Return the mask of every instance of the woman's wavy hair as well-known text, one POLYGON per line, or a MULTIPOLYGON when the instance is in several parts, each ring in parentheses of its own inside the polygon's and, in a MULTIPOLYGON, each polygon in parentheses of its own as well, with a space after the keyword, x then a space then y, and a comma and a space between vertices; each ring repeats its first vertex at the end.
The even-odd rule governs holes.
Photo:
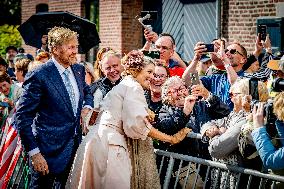
POLYGON ((168 93, 169 93, 171 87, 174 86, 175 86, 176 83, 181 83, 185 85, 184 81, 179 77, 177 76, 171 76, 173 77, 169 77, 164 83, 161 88, 162 88, 162 92, 161 97, 163 103, 168 104, 169 104, 169 97, 168 93))
POLYGON ((144 55, 141 51, 136 50, 132 50, 126 55, 122 58, 121 63, 124 68, 123 76, 130 75, 131 75, 134 77, 135 77, 142 71, 145 66, 151 64, 155 65, 155 63, 153 59, 144 55))

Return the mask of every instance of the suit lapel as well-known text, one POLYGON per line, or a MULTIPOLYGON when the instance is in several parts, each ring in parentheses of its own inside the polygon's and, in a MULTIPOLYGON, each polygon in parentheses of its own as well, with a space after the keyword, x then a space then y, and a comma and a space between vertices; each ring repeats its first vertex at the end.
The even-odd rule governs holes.
POLYGON ((68 111, 71 113, 72 117, 74 116, 73 112, 70 98, 63 81, 58 70, 52 61, 51 63, 50 61, 51 66, 48 67, 47 72, 47 76, 48 76, 50 81, 54 86, 55 89, 58 93, 61 96, 62 100, 66 106, 68 111))

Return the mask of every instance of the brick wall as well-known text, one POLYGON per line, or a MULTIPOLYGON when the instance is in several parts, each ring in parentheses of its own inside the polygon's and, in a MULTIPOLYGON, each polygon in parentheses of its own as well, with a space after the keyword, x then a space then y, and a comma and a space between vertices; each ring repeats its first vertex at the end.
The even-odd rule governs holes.
POLYGON ((276 3, 280 2, 284 2, 284 0, 222 0, 222 18, 221 22, 222 30, 222 36, 224 37, 230 42, 237 40, 243 44, 247 48, 248 52, 252 52, 254 50, 254 46, 256 35, 256 19, 261 16, 276 16, 276 3))
POLYGON ((121 13, 122 11, 121 0, 100 0, 99 5, 99 34, 101 42, 100 47, 111 47, 116 50, 120 52, 121 52, 122 48, 122 44, 121 46, 122 40, 122 22, 121 13))
MULTIPOLYGON (((136 17, 138 14, 139 16, 143 6, 143 0, 99 0, 99 33, 101 41, 100 47, 104 47, 108 46, 115 49, 121 53, 126 53, 133 49, 137 49, 142 47, 142 28, 139 24, 136 17)), ((52 0, 22 0, 22 22, 26 21, 28 18, 36 12, 36 5, 42 3, 46 3, 49 7, 49 11, 68 11, 80 16, 84 16, 84 9, 83 5, 80 0, 62 0, 58 1, 52 0)), ((27 52, 34 55, 36 49, 27 45, 23 45, 27 52)))
POLYGON ((135 49, 142 48, 142 38, 143 32, 142 34, 143 29, 141 25, 138 21, 137 19, 138 19, 137 15, 139 15, 143 8, 143 1, 141 0, 122 0, 122 48, 122 52, 125 53, 135 49))
POLYGON ((137 49, 142 47, 142 29, 137 20, 136 16, 141 14, 139 13, 142 9, 142 0, 100 0, 99 6, 99 19, 100 17, 99 26, 99 31, 101 42, 100 47, 104 47, 108 46, 113 48, 119 52, 124 53, 122 54, 129 52, 130 50, 137 49))
MULTIPOLYGON (((83 16, 84 13, 81 8, 81 0, 23 0, 21 1, 22 13, 22 23, 27 20, 30 16, 36 13, 36 5, 43 3, 48 4, 49 10, 50 11, 68 11, 80 16, 83 16)), ((35 55, 36 48, 34 48, 30 46, 24 44, 24 40, 23 42, 23 47, 26 51, 28 53, 35 55)), ((82 55, 78 58, 83 59, 82 55)))

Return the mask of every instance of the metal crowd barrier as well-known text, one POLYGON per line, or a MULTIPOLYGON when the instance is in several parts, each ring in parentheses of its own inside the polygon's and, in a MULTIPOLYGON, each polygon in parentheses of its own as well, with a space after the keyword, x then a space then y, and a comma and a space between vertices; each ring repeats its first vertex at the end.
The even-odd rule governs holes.
POLYGON ((16 166, 11 177, 10 178, 8 183, 7 188, 18 189, 28 189, 29 182, 30 180, 30 176, 28 162, 27 157, 22 153, 18 160, 16 164, 16 166))
MULTIPOLYGON (((165 163, 164 162, 168 162, 168 166, 166 168, 166 173, 164 178, 161 177, 161 183, 163 189, 174 188, 181 188, 185 189, 192 188, 219 188, 214 181, 210 180, 210 170, 215 169, 218 173, 218 177, 223 172, 232 173, 236 173, 237 177, 235 188, 239 188, 244 189, 240 187, 240 179, 242 175, 247 175, 247 179, 246 188, 276 188, 279 183, 284 184, 284 180, 284 176, 275 175, 262 173, 258 171, 253 170, 212 161, 190 156, 178 154, 160 150, 155 150, 156 155, 161 157, 161 162, 158 166, 159 175, 161 176, 161 172, 165 163), (201 179, 201 167, 206 167, 206 174, 204 174, 205 178, 201 179), (259 181, 257 185, 254 181, 253 185, 251 180, 256 178, 257 177, 259 181)), ((229 182, 228 179, 224 182, 229 182)), ((281 186, 282 189, 284 185, 281 186)))

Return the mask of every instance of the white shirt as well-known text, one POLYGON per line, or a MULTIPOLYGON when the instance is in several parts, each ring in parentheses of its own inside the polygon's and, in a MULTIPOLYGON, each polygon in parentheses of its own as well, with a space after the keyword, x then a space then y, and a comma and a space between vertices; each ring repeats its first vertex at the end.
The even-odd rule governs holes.
MULTIPOLYGON (((72 86, 74 90, 75 96, 75 105, 76 105, 75 109, 77 110, 79 101, 79 89, 73 72, 70 66, 67 69, 68 69, 70 73, 68 76, 69 79, 72 86)), ((66 68, 65 68, 54 59, 54 57, 52 57, 52 60, 54 63, 59 72, 62 79, 63 81, 65 76, 64 77, 63 73, 66 69, 66 68)), ((75 115, 78 112, 74 112, 75 115)), ((70 100, 72 99, 69 96, 70 100)))

